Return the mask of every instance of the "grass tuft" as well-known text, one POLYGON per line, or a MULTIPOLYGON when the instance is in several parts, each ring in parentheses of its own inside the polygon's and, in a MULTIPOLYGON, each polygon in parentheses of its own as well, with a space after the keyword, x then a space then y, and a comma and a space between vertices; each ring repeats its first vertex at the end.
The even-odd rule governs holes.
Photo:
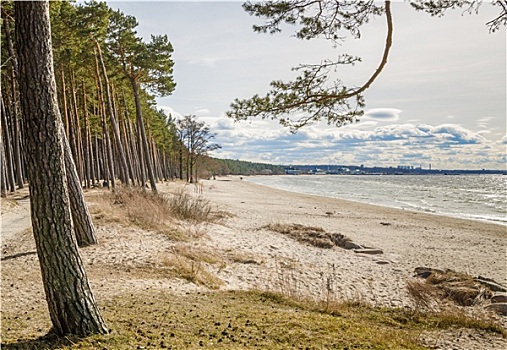
POLYGON ((143 229, 153 230, 166 229, 168 220, 171 216, 171 211, 162 195, 135 188, 118 188, 113 191, 101 192, 97 195, 93 196, 89 196, 90 204, 90 210, 94 219, 100 223, 117 223, 125 225, 133 225, 143 229))
POLYGON ((329 249, 335 247, 333 246, 345 247, 346 243, 351 241, 343 235, 335 233, 328 233, 323 228, 314 226, 307 226, 299 224, 289 224, 273 223, 264 227, 270 230, 276 232, 286 235, 302 243, 308 244, 316 247, 329 249))
POLYGON ((205 286, 211 289, 218 289, 223 283, 221 280, 208 270, 208 266, 213 266, 215 265, 222 266, 226 263, 219 257, 214 255, 208 251, 188 246, 181 245, 172 247, 172 254, 164 258, 163 264, 171 269, 173 273, 177 276, 195 284, 205 286))
POLYGON ((136 188, 118 188, 111 192, 102 192, 98 195, 89 195, 90 211, 95 222, 104 224, 115 223, 128 226, 135 226, 145 230, 150 230, 163 233, 174 240, 188 240, 188 235, 175 229, 174 219, 181 220, 192 223, 203 223, 207 222, 216 223, 225 218, 228 214, 214 211, 210 203, 201 197, 194 197, 182 189, 170 194, 156 194, 136 188))
POLYGON ((168 206, 173 216, 179 219, 195 223, 207 222, 216 223, 220 221, 226 217, 225 213, 217 212, 214 211, 209 201, 200 196, 196 197, 187 192, 183 189, 180 189, 168 195, 167 200, 168 206))
POLYGON ((474 280, 471 276, 453 271, 449 270, 444 272, 434 271, 425 279, 415 279, 407 282, 408 291, 415 301, 420 305, 432 310, 437 306, 442 304, 442 301, 449 301, 459 306, 474 306, 492 297, 492 291, 478 282, 474 280))

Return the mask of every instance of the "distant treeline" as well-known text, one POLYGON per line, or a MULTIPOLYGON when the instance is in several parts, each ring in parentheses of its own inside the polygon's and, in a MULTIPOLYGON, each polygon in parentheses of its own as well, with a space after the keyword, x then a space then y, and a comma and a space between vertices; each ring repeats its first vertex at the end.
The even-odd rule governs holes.
POLYGON ((213 165, 214 175, 275 175, 284 174, 284 169, 280 166, 271 164, 259 163, 237 160, 212 158, 213 165))
MULTIPOLYGON (((394 175, 428 175, 432 174, 437 175, 456 175, 479 174, 507 174, 506 169, 483 169, 479 170, 475 169, 466 170, 460 169, 424 169, 420 167, 398 166, 400 167, 386 167, 378 166, 372 167, 352 165, 321 165, 300 165, 290 166, 290 168, 297 170, 304 174, 307 173, 313 173, 319 170, 331 174, 349 174, 358 175, 371 174, 394 175)), ((289 166, 281 166, 284 168, 289 168, 289 166)))

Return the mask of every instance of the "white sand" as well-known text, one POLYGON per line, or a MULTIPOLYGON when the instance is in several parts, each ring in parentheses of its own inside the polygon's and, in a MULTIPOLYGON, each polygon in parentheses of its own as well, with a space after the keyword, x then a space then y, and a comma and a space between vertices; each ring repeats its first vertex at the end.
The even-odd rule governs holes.
MULTIPOLYGON (((384 306, 414 306, 406 287, 406 281, 412 276, 415 267, 422 266, 465 272, 473 276, 485 276, 505 285, 507 280, 506 267, 507 232, 504 226, 394 209, 282 191, 242 181, 237 176, 204 181, 204 196, 216 209, 230 214, 222 224, 196 225, 181 222, 179 230, 194 236, 189 242, 173 242, 162 234, 116 224, 101 223, 97 228, 99 244, 80 249, 89 278, 98 300, 104 300, 126 292, 133 293, 139 290, 155 289, 173 293, 185 293, 206 289, 187 281, 170 277, 164 271, 171 268, 167 263, 167 258, 174 255, 177 246, 212 252, 222 259, 223 264, 205 264, 204 268, 224 281, 223 289, 256 289, 278 291, 298 297, 309 297, 322 300, 358 300, 384 306), (273 223, 318 226, 330 233, 339 233, 362 245, 383 249, 382 255, 364 255, 336 247, 329 249, 317 248, 296 241, 282 234, 269 231, 265 226, 273 223)), ((3 311, 19 314, 29 312, 31 306, 45 302, 25 193, 21 191, 13 196, 17 203, 3 199, 1 212, 2 256, 1 305, 3 311)), ((436 349, 491 349, 506 348, 507 340, 493 335, 485 336, 479 332, 449 330, 434 335, 436 349)), ((181 186, 198 197, 193 185, 172 182, 158 185, 160 192, 169 192, 181 186)))
POLYGON ((223 210, 233 215, 223 226, 215 225, 209 228, 209 246, 251 256, 258 264, 235 264, 220 271, 219 277, 226 281, 230 289, 243 288, 275 289, 320 299, 329 297, 330 293, 337 298, 355 298, 381 305, 406 306, 411 303, 406 290, 406 280, 413 275, 414 268, 421 266, 443 269, 451 269, 472 275, 492 278, 505 285, 507 278, 506 258, 507 234, 505 226, 370 205, 347 201, 294 193, 274 189, 243 181, 236 177, 205 181, 204 196, 223 210), (328 232, 343 234, 357 244, 383 249, 384 255, 363 255, 339 248, 325 249, 308 246, 265 228, 270 223, 290 224, 294 223, 321 227, 328 232))

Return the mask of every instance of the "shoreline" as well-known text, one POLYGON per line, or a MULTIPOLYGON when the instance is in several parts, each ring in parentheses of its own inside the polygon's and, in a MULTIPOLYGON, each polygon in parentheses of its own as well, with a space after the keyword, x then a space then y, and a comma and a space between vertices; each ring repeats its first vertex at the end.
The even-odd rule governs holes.
MULTIPOLYGON (((507 281, 506 270, 507 233, 504 226, 498 224, 393 208, 345 200, 286 191, 242 180, 238 177, 227 177, 226 181, 206 180, 204 196, 219 208, 232 214, 225 225, 235 232, 228 235, 218 228, 216 237, 211 231, 210 236, 224 245, 232 245, 227 240, 232 237, 239 242, 251 234, 268 241, 279 238, 264 227, 272 223, 293 224, 321 227, 327 232, 342 234, 358 244, 383 250, 384 254, 376 256, 366 256, 337 248, 334 253, 321 250, 315 253, 311 247, 296 254, 289 249, 278 255, 282 249, 271 249, 269 242, 255 247, 256 242, 242 243, 243 247, 236 245, 234 250, 248 246, 248 251, 255 254, 265 254, 271 251, 273 257, 283 257, 307 264, 308 261, 324 270, 336 262, 336 266, 347 266, 348 271, 342 275, 364 275, 366 280, 374 280, 378 285, 387 280, 391 286, 383 286, 376 293, 395 296, 400 293, 397 289, 404 288, 406 279, 411 277, 415 268, 422 266, 441 269, 449 269, 475 276, 489 277, 504 285, 507 281), (318 258, 329 255, 328 260, 318 258), (344 265, 338 264, 341 259, 344 265)), ((364 285, 361 292, 376 290, 364 285)))
MULTIPOLYGON (((204 193, 200 193, 200 187, 178 181, 161 183, 159 189, 160 193, 169 195, 183 190, 193 197, 205 200, 222 219, 215 223, 192 223, 167 217, 170 230, 164 225, 157 229, 146 229, 119 219, 115 215, 127 215, 128 210, 117 212, 118 207, 101 198, 110 191, 91 189, 86 196, 96 225, 99 243, 79 250, 98 301, 105 303, 125 295, 148 293, 186 296, 209 292, 246 291, 277 292, 298 300, 311 299, 318 302, 353 302, 366 303, 372 306, 417 309, 421 306, 408 293, 407 282, 414 280, 414 268, 422 266, 441 269, 451 269, 471 275, 488 277, 506 285, 506 233, 501 226, 460 219, 456 219, 280 190, 240 180, 238 176, 204 181, 204 193), (342 234, 356 243, 382 250, 382 254, 368 255, 337 247, 316 247, 283 233, 273 231, 269 225, 278 223, 320 227, 328 233, 342 234), (169 238, 173 230, 182 235, 183 240, 169 238), (189 280, 188 274, 198 278, 189 280)), ((15 237, 2 241, 2 301, 6 315, 33 314, 33 305, 43 305, 45 300, 33 235, 30 229, 16 229, 15 237)), ((438 342, 444 349, 484 349, 505 348, 505 338, 460 328, 426 335, 435 346, 438 342)), ((16 339, 27 329, 42 336, 50 326, 47 311, 39 313, 44 321, 34 318, 14 334, 16 339)), ((507 320, 484 309, 486 301, 472 307, 461 309, 466 315, 492 317, 505 329, 507 320)), ((2 218, 12 219, 22 211, 29 221, 29 212, 23 207, 11 206, 2 211, 2 218)))
MULTIPOLYGON (((315 194, 304 192, 299 192, 277 187, 267 185, 267 184, 258 183, 247 180, 250 178, 261 178, 266 176, 256 175, 243 177, 244 180, 258 185, 289 192, 308 195, 312 195, 318 197, 334 199, 356 203, 369 205, 393 209, 402 210, 406 211, 446 217, 492 224, 507 228, 507 216, 505 220, 495 219, 490 219, 466 216, 465 214, 452 213, 448 212, 439 212, 422 209, 424 208, 417 209, 417 207, 408 205, 407 207, 392 205, 385 203, 376 203, 349 198, 328 196, 321 194, 315 194)), ((294 176, 292 175, 269 175, 272 176, 294 176)), ((301 175, 304 176, 316 176, 314 175, 301 175)), ((370 175, 374 177, 378 175, 370 175)))

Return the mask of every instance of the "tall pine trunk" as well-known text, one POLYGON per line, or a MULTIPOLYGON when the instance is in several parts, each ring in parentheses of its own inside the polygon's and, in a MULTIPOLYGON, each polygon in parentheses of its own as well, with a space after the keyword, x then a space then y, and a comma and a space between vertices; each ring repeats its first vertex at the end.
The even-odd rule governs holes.
POLYGON ((106 115, 105 106, 103 99, 104 95, 103 96, 102 82, 99 71, 99 66, 97 57, 95 57, 95 71, 97 79, 98 99, 99 108, 99 112, 101 116, 103 143, 104 175, 104 180, 106 181, 108 189, 111 185, 114 190, 115 187, 115 176, 113 160, 113 156, 111 144, 105 115, 106 115))
POLYGON ((104 79, 105 90, 106 94, 105 98, 108 112, 110 119, 114 137, 116 144, 120 162, 120 174, 123 174, 124 178, 120 179, 128 186, 129 185, 129 181, 128 177, 129 171, 125 153, 125 148, 120 136, 120 133, 117 120, 115 116, 113 101, 113 97, 111 93, 111 90, 106 68, 103 58, 102 51, 99 42, 96 40, 94 40, 95 46, 97 50, 98 55, 98 59, 101 67, 102 75, 104 79))
POLYGON ((76 152, 73 160, 80 181, 81 183, 84 177, 83 172, 83 158, 82 137, 82 133, 80 124, 79 111, 77 99, 77 88, 75 82, 74 72, 71 70, 71 86, 72 98, 71 102, 73 109, 74 123, 74 131, 76 152))
POLYGON ((24 187, 23 174, 21 144, 21 135, 18 118, 19 118, 19 90, 17 86, 17 78, 19 73, 19 69, 17 57, 13 47, 13 41, 10 28, 9 19, 3 16, 4 31, 8 52, 11 59, 10 66, 10 70, 12 89, 11 87, 13 106, 11 115, 12 119, 12 141, 16 183, 20 189, 24 187))
MULTIPOLYGON (((129 78, 132 85, 135 99, 138 130, 140 137, 141 144, 139 145, 143 152, 142 153, 144 160, 145 165, 147 169, 149 179, 152 192, 156 193, 157 191, 153 168, 147 138, 143 120, 139 91, 138 83, 133 78, 129 78)), ((143 167, 142 160, 141 162, 141 167, 143 167)), ((143 186, 144 189, 144 183, 143 186)))
POLYGON ((7 181, 9 185, 10 192, 15 192, 15 182, 14 177, 13 162, 11 148, 11 140, 7 120, 7 111, 3 99, 3 97, 0 93, 1 115, 1 119, 3 126, 2 131, 2 135, 4 143, 4 150, 6 165, 6 174, 7 181))
POLYGON ((69 143, 64 134, 63 127, 62 128, 65 165, 70 202, 70 206, 76 239, 79 246, 83 247, 97 243, 97 239, 95 233, 95 229, 91 219, 87 204, 86 204, 74 160, 73 160, 69 143))
POLYGON ((88 281, 73 232, 65 167, 61 116, 58 107, 56 83, 53 68, 53 62, 48 1, 41 2, 37 1, 24 2, 18 1, 15 5, 16 40, 20 67, 19 81, 21 105, 25 123, 25 139, 27 163, 30 182, 30 192, 32 224, 49 312, 55 331, 61 335, 67 334, 86 335, 94 333, 107 333, 107 328, 96 303, 88 281))
POLYGON ((87 104, 87 98, 85 85, 84 78, 82 81, 83 104, 82 108, 83 108, 84 134, 82 143, 84 159, 84 174, 85 184, 86 188, 90 188, 91 184, 91 163, 92 165, 90 153, 91 155, 90 129, 89 126, 87 104))

